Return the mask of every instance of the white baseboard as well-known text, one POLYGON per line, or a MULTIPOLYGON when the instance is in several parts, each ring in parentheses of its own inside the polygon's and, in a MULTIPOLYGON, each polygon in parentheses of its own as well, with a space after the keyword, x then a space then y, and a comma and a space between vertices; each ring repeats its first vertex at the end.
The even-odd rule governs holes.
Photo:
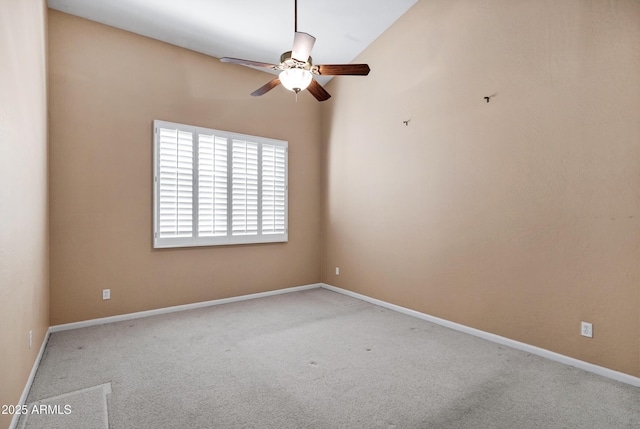
POLYGON ((189 310, 247 300, 260 298, 318 288, 322 287, 322 283, 317 283, 301 286, 281 289, 270 291, 239 296, 195 303, 175 306, 120 315, 95 319, 52 326, 50 328, 50 332, 58 332, 99 325, 141 318, 170 313, 189 310))
MULTIPOLYGON (((31 371, 18 403, 21 406, 26 404, 26 400, 30 391, 33 382, 40 363, 43 355, 50 335, 51 329, 49 328, 46 332, 45 336, 43 340, 38 354, 35 360, 31 371)), ((20 416, 19 414, 14 414, 11 422, 8 429, 16 429, 20 416)))
POLYGON ((489 341, 523 351, 574 367, 621 382, 638 387, 640 387, 640 378, 636 377, 593 364, 553 352, 548 350, 483 331, 443 319, 416 311, 350 291, 326 284, 322 283, 322 288, 346 295, 355 298, 392 310, 427 321, 461 332, 485 339, 489 341))

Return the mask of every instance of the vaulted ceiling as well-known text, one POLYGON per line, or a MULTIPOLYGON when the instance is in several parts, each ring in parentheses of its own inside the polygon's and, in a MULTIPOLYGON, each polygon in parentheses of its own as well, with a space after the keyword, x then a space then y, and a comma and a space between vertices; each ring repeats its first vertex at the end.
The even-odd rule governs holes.
MULTIPOLYGON (((291 49, 294 31, 294 0, 54 0, 47 0, 50 8, 78 16, 216 57, 236 57, 277 64, 281 54, 291 49)), ((298 0, 298 30, 314 35, 317 40, 312 52, 313 62, 319 64, 349 63, 413 5, 419 0, 298 0)))

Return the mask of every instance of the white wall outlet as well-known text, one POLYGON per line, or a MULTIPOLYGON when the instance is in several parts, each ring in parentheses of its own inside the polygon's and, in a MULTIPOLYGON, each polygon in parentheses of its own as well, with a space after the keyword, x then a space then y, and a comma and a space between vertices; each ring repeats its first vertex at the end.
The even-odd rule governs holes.
POLYGON ((110 298, 110 289, 103 289, 102 294, 102 299, 105 300, 109 300, 110 298))
POLYGON ((338 275, 340 274, 340 270, 339 267, 336 267, 335 270, 335 274, 338 275))
POLYGON ((594 337, 593 336, 593 331, 592 324, 587 322, 581 322, 581 335, 590 338, 594 337))
POLYGON ((32 347, 32 330, 30 330, 29 333, 29 349, 33 348, 32 347))

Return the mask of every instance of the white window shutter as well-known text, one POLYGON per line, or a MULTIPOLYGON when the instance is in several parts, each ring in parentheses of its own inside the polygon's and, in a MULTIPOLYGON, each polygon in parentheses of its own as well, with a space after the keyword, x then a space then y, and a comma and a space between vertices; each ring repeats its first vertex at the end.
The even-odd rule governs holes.
POLYGON ((157 178, 158 184, 159 204, 157 216, 157 233, 159 238, 177 238, 193 236, 193 133, 177 129, 159 128, 157 131, 159 142, 158 174, 157 178))
POLYGON ((232 139, 232 216, 231 220, 232 228, 231 232, 233 236, 251 235, 258 235, 258 144, 247 140, 232 139))
POLYGON ((227 137, 198 133, 198 237, 223 237, 227 235, 227 215, 228 207, 227 184, 228 180, 227 157, 227 137))
POLYGON ((287 197, 286 158, 287 158, 286 147, 279 145, 265 143, 262 146, 262 208, 261 212, 262 220, 262 234, 286 234, 286 211, 287 197))
POLYGON ((288 165, 287 142, 156 120, 154 126, 154 247, 161 248, 251 243, 288 242, 288 165))

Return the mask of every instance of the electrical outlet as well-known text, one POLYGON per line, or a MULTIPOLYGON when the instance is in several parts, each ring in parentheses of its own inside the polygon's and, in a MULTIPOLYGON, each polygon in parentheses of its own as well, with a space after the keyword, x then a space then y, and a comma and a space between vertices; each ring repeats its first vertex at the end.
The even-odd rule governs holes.
POLYGON ((102 294, 102 299, 105 300, 109 300, 110 298, 110 289, 103 289, 102 294))
POLYGON ((32 330, 30 330, 29 333, 29 349, 33 348, 32 347, 32 330))
POLYGON ((340 274, 340 270, 339 267, 336 267, 335 270, 335 274, 338 275, 340 274))
POLYGON ((594 337, 593 336, 593 331, 592 324, 587 322, 581 322, 581 335, 590 338, 594 337))

